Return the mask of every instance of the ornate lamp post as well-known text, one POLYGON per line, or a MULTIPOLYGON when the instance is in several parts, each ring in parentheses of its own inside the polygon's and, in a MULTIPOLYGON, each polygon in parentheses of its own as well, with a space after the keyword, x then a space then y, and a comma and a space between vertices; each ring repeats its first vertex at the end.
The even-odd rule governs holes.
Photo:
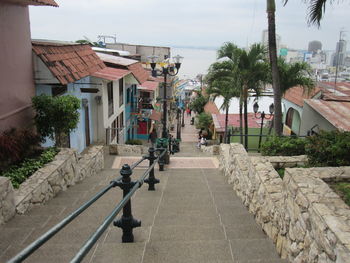
POLYGON ((258 152, 260 152, 260 149, 262 137, 262 130, 265 117, 267 119, 271 119, 273 115, 274 111, 274 106, 273 102, 269 107, 269 111, 270 113, 269 115, 264 112, 265 111, 259 112, 258 113, 259 106, 257 102, 255 102, 253 106, 253 108, 255 115, 256 118, 261 119, 260 134, 259 141, 258 152))
POLYGON ((162 122, 163 126, 162 133, 162 138, 168 138, 168 134, 166 125, 167 123, 167 97, 166 93, 167 81, 167 77, 168 75, 173 76, 177 75, 179 71, 183 57, 182 57, 178 55, 174 57, 173 56, 174 62, 175 63, 171 64, 167 62, 159 63, 161 67, 161 70, 157 69, 156 68, 158 57, 159 56, 149 56, 150 63, 152 70, 152 75, 155 76, 164 76, 163 97, 163 118, 162 122), (174 66, 175 64, 175 68, 174 70, 174 66))

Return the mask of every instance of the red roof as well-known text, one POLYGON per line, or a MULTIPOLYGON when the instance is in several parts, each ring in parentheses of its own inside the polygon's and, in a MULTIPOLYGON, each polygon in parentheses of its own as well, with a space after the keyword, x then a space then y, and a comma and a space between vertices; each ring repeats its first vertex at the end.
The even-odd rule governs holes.
POLYGON ((132 64, 126 67, 133 72, 132 73, 138 81, 139 83, 143 83, 148 80, 149 76, 148 72, 145 70, 140 62, 139 62, 132 64))
POLYGON ((350 131, 350 102, 330 101, 321 100, 315 99, 309 99, 304 101, 306 103, 321 115, 335 127, 340 130, 346 131, 350 131))
POLYGON ((220 113, 215 103, 211 101, 208 101, 206 105, 204 106, 204 110, 206 113, 213 114, 220 114, 220 113))
MULTIPOLYGON (((214 125, 217 132, 224 132, 225 124, 225 114, 212 114, 214 125)), ((248 113, 248 127, 251 128, 260 128, 261 123, 261 119, 255 118, 255 117, 254 113, 248 113)), ((239 120, 239 114, 228 114, 228 126, 239 127, 240 125, 239 120)), ((267 119, 264 120, 267 121, 267 119)))
POLYGON ((36 5, 49 6, 53 6, 58 7, 58 4, 53 0, 5 0, 8 2, 16 4, 27 5, 36 5))
POLYGON ((334 88, 334 83, 326 82, 321 82, 318 84, 322 89, 322 99, 325 100, 341 101, 345 101, 350 102, 350 83, 342 82, 338 82, 336 86, 336 88, 334 88))
POLYGON ((159 85, 159 83, 158 82, 150 81, 145 81, 145 82, 141 84, 138 88, 142 90, 155 91, 156 91, 159 85))
POLYGON ((120 79, 127 75, 131 73, 131 71, 123 69, 111 68, 112 67, 107 67, 105 68, 100 70, 96 72, 91 74, 91 76, 113 81, 116 80, 120 79))
POLYGON ((66 44, 46 42, 32 42, 34 53, 41 59, 51 72, 59 81, 62 84, 66 84, 74 82, 106 67, 89 45, 84 45, 66 44))
POLYGON ((299 86, 297 86, 287 90, 283 97, 287 100, 301 107, 303 107, 304 99, 308 99, 311 98, 317 94, 321 90, 319 87, 315 87, 310 93, 310 94, 305 93, 303 88, 299 86))

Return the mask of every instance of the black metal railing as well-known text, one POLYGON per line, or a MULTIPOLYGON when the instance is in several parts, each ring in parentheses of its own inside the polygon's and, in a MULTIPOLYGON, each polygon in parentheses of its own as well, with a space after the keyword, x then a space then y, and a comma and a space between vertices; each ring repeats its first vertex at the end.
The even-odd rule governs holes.
MULTIPOLYGON (((123 229, 122 242, 134 242, 133 228, 141 226, 141 221, 135 220, 132 215, 131 206, 131 198, 136 191, 146 182, 149 186, 148 190, 155 190, 155 184, 159 183, 159 179, 155 178, 154 173, 154 168, 158 161, 159 164, 159 168, 161 168, 162 160, 167 149, 162 148, 154 148, 150 147, 148 155, 144 156, 138 161, 130 166, 128 164, 124 164, 120 171, 121 176, 110 182, 110 184, 104 188, 83 205, 75 211, 53 227, 40 237, 29 245, 14 257, 7 262, 10 263, 15 263, 22 262, 62 229, 106 193, 111 189, 117 186, 123 190, 123 198, 109 215, 105 219, 103 222, 89 238, 70 262, 73 263, 81 262, 84 257, 90 250, 121 210, 123 209, 123 214, 121 218, 114 221, 114 225, 123 229), (131 180, 132 170, 138 166, 143 160, 149 160, 149 167, 138 180, 134 181, 131 180), (159 153, 156 157, 155 153, 159 153)), ((161 171, 164 169, 158 169, 161 171)))

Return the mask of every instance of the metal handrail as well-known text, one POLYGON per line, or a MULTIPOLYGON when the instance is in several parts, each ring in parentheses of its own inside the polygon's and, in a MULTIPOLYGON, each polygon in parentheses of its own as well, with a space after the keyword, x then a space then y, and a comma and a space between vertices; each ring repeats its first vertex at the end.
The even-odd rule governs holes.
MULTIPOLYGON (((7 262, 10 263, 14 263, 21 262, 29 256, 57 233, 73 220, 90 206, 102 196, 112 188, 115 187, 115 182, 113 181, 108 186, 103 189, 87 202, 68 216, 61 221, 40 237, 29 245, 18 254, 9 261, 7 262)), ((116 180, 120 180, 123 177, 119 176, 116 180)))
MULTIPOLYGON (((109 216, 106 217, 104 221, 96 231, 95 231, 81 248, 74 258, 69 262, 72 263, 76 263, 81 262, 81 261, 86 255, 94 245, 107 228, 112 222, 117 215, 126 204, 131 198, 138 188, 140 188, 144 182, 145 179, 149 173, 154 167, 157 163, 155 161, 144 173, 139 180, 136 181, 134 186, 132 187, 130 191, 119 203, 109 216)), ((161 158, 162 155, 166 153, 165 152, 164 150, 163 153, 157 157, 157 159, 161 158)))
MULTIPOLYGON (((149 149, 150 156, 144 156, 138 161, 132 165, 132 168, 128 166, 131 171, 139 164, 146 159, 150 159, 150 166, 144 173, 139 180, 137 180, 131 189, 118 204, 112 212, 104 221, 92 236, 88 240, 72 260, 71 262, 80 262, 89 251, 113 220, 116 216, 130 200, 132 196, 138 188, 142 186, 145 181, 145 179, 152 171, 152 175, 154 178, 153 171, 154 167, 157 163, 153 161, 159 161, 164 155, 167 149, 157 148, 156 151, 164 151, 156 157, 154 155, 155 150, 149 149)), ((7 263, 16 263, 21 262, 24 260, 39 248, 62 229, 106 193, 112 188, 120 185, 121 180, 124 179, 123 176, 118 176, 115 180, 111 181, 109 185, 104 188, 88 201, 45 233, 8 261, 7 263)), ((160 181, 157 179, 153 178, 153 185, 160 181)))

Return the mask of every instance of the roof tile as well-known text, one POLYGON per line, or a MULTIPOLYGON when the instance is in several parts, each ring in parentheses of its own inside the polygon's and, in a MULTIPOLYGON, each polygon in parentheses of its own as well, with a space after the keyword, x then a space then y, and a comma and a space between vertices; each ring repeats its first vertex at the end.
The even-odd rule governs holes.
POLYGON ((33 42, 33 51, 44 63, 55 77, 59 80, 61 84, 67 84, 78 80, 106 67, 101 59, 99 59, 89 45, 61 44, 45 42, 33 42))

